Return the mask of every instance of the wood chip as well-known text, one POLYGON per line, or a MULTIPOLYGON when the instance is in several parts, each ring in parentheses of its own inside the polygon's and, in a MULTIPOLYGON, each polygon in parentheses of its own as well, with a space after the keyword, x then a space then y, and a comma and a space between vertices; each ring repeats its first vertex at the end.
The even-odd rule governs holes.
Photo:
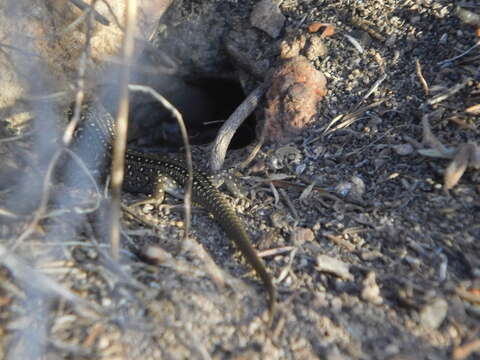
POLYGON ((471 106, 466 109, 465 108, 465 112, 469 114, 476 115, 480 114, 480 104, 476 104, 476 105, 471 106))
POLYGON ((354 278, 349 269, 349 264, 335 258, 331 257, 327 255, 317 255, 317 263, 316 270, 322 272, 333 274, 343 279, 349 280, 353 280, 354 278))

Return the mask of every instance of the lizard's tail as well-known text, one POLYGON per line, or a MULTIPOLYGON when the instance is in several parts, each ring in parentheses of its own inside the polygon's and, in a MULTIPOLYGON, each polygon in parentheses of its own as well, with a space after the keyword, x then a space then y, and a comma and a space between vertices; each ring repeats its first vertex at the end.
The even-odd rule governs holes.
POLYGON ((268 272, 264 263, 258 255, 252 244, 243 224, 238 216, 223 196, 224 195, 218 192, 218 196, 214 196, 215 200, 210 197, 209 206, 209 210, 215 217, 229 237, 237 246, 249 264, 255 271, 262 281, 269 295, 269 323, 271 326, 275 312, 276 296, 276 290, 271 276, 268 272))

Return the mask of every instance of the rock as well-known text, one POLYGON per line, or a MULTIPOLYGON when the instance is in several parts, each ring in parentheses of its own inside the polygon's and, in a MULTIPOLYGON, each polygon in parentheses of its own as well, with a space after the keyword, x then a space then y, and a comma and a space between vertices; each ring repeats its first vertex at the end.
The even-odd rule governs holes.
POLYGON ((361 295, 362 299, 376 305, 380 304, 384 301, 380 295, 380 290, 376 282, 376 277, 374 272, 369 272, 365 279, 362 283, 363 287, 361 295))
POLYGON ((277 38, 279 35, 284 25, 285 19, 282 13, 281 13, 277 2, 273 0, 262 0, 255 5, 251 13, 250 18, 250 23, 255 27, 265 32, 273 38, 277 38))
POLYGON ((448 303, 442 298, 436 298, 430 303, 426 305, 421 309, 420 314, 420 321, 423 326, 433 329, 437 329, 441 325, 445 318, 447 314, 448 307, 448 303))
POLYGON ((321 101, 327 92, 326 87, 326 79, 322 72, 318 71, 304 56, 297 56, 293 58, 288 59, 273 72, 271 86, 266 95, 267 100, 267 104, 265 112, 266 118, 266 140, 274 142, 285 143, 289 141, 295 136, 299 135, 306 127, 314 122, 321 101))
POLYGON ((403 156, 409 155, 413 153, 414 149, 412 145, 408 143, 404 144, 400 144, 392 146, 393 149, 398 155, 403 156))
POLYGON ((349 264, 345 263, 344 262, 334 258, 327 255, 317 255, 317 263, 316 270, 321 272, 325 272, 333 274, 343 279, 349 280, 353 280, 353 276, 349 270, 349 264))
POLYGON ((306 242, 310 242, 314 240, 315 236, 312 230, 308 228, 296 228, 291 234, 291 239, 292 243, 296 246, 300 246, 304 244, 306 242))
POLYGON ((355 198, 357 199, 361 199, 364 194, 366 190, 366 186, 364 182, 360 177, 356 176, 352 176, 351 180, 352 186, 352 190, 351 195, 355 198))

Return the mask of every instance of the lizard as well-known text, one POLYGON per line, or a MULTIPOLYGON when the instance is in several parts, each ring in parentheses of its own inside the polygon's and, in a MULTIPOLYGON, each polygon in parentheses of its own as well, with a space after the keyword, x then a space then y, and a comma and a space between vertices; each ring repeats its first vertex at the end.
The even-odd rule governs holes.
MULTIPOLYGON (((261 280, 268 293, 269 319, 271 324, 275 311, 275 304, 276 290, 271 277, 264 264, 253 247, 248 234, 243 223, 227 200, 224 194, 216 188, 208 175, 199 169, 193 168, 192 195, 192 201, 205 208, 221 226, 227 235, 236 245, 242 254, 261 280)), ((134 193, 142 193, 162 197, 164 191, 173 191, 178 193, 177 189, 184 189, 188 178, 188 170, 181 160, 165 155, 149 154, 127 148, 125 156, 125 174, 123 186, 123 190, 134 193)), ((75 134, 76 144, 86 140, 85 152, 80 155, 88 162, 87 166, 91 167, 96 166, 107 168, 111 162, 112 140, 116 136, 115 127, 115 121, 111 114, 99 103, 94 103, 83 107, 82 116, 82 122, 75 134)))

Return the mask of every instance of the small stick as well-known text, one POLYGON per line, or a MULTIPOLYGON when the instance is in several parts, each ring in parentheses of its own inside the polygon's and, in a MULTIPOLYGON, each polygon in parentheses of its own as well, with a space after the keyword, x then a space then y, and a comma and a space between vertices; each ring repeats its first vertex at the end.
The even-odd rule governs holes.
POLYGON ((475 352, 480 352, 480 339, 478 338, 474 340, 466 343, 462 345, 455 346, 452 352, 452 358, 455 360, 461 360, 465 359, 475 352))
POLYGON ((360 106, 372 93, 376 91, 381 84, 386 80, 387 76, 387 74, 383 74, 372 86, 369 90, 362 98, 354 107, 352 110, 353 111, 357 111, 360 106))
POLYGON ((258 252, 258 256, 262 258, 274 256, 286 253, 291 251, 295 249, 295 247, 291 246, 284 246, 286 247, 282 247, 260 251, 258 252))
POLYGON ((419 79, 419 80, 423 88, 425 96, 428 96, 429 94, 429 88, 428 84, 425 79, 422 73, 422 70, 421 65, 418 58, 416 59, 415 60, 417 77, 418 75, 419 79))
POLYGON ((92 11, 94 16, 97 21, 103 25, 107 26, 111 25, 108 19, 99 13, 92 7, 88 4, 86 3, 82 0, 69 0, 72 4, 78 8, 83 11, 92 11))
POLYGON ((258 153, 263 145, 266 137, 267 122, 265 120, 262 127, 261 133, 259 137, 258 141, 253 148, 248 156, 239 166, 240 169, 244 169, 251 163, 258 153))
POLYGON ((468 49, 464 52, 452 58, 441 61, 436 64, 439 65, 444 65, 444 64, 452 62, 461 58, 465 56, 477 47, 480 46, 480 41, 477 41, 472 47, 468 49))
POLYGON ((457 84, 446 91, 428 100, 427 103, 430 105, 434 105, 444 101, 450 97, 457 93, 465 87, 471 79, 472 78, 467 78, 462 82, 458 84, 457 84))
POLYGON ((0 140, 0 144, 3 143, 13 142, 19 140, 20 140, 33 134, 29 132, 27 132, 22 134, 10 137, 5 138, 1 138, 0 140))
POLYGON ((288 207, 294 216, 295 220, 299 221, 299 216, 297 211, 293 204, 293 203, 284 189, 280 188, 279 191, 282 196, 284 199, 288 207))

